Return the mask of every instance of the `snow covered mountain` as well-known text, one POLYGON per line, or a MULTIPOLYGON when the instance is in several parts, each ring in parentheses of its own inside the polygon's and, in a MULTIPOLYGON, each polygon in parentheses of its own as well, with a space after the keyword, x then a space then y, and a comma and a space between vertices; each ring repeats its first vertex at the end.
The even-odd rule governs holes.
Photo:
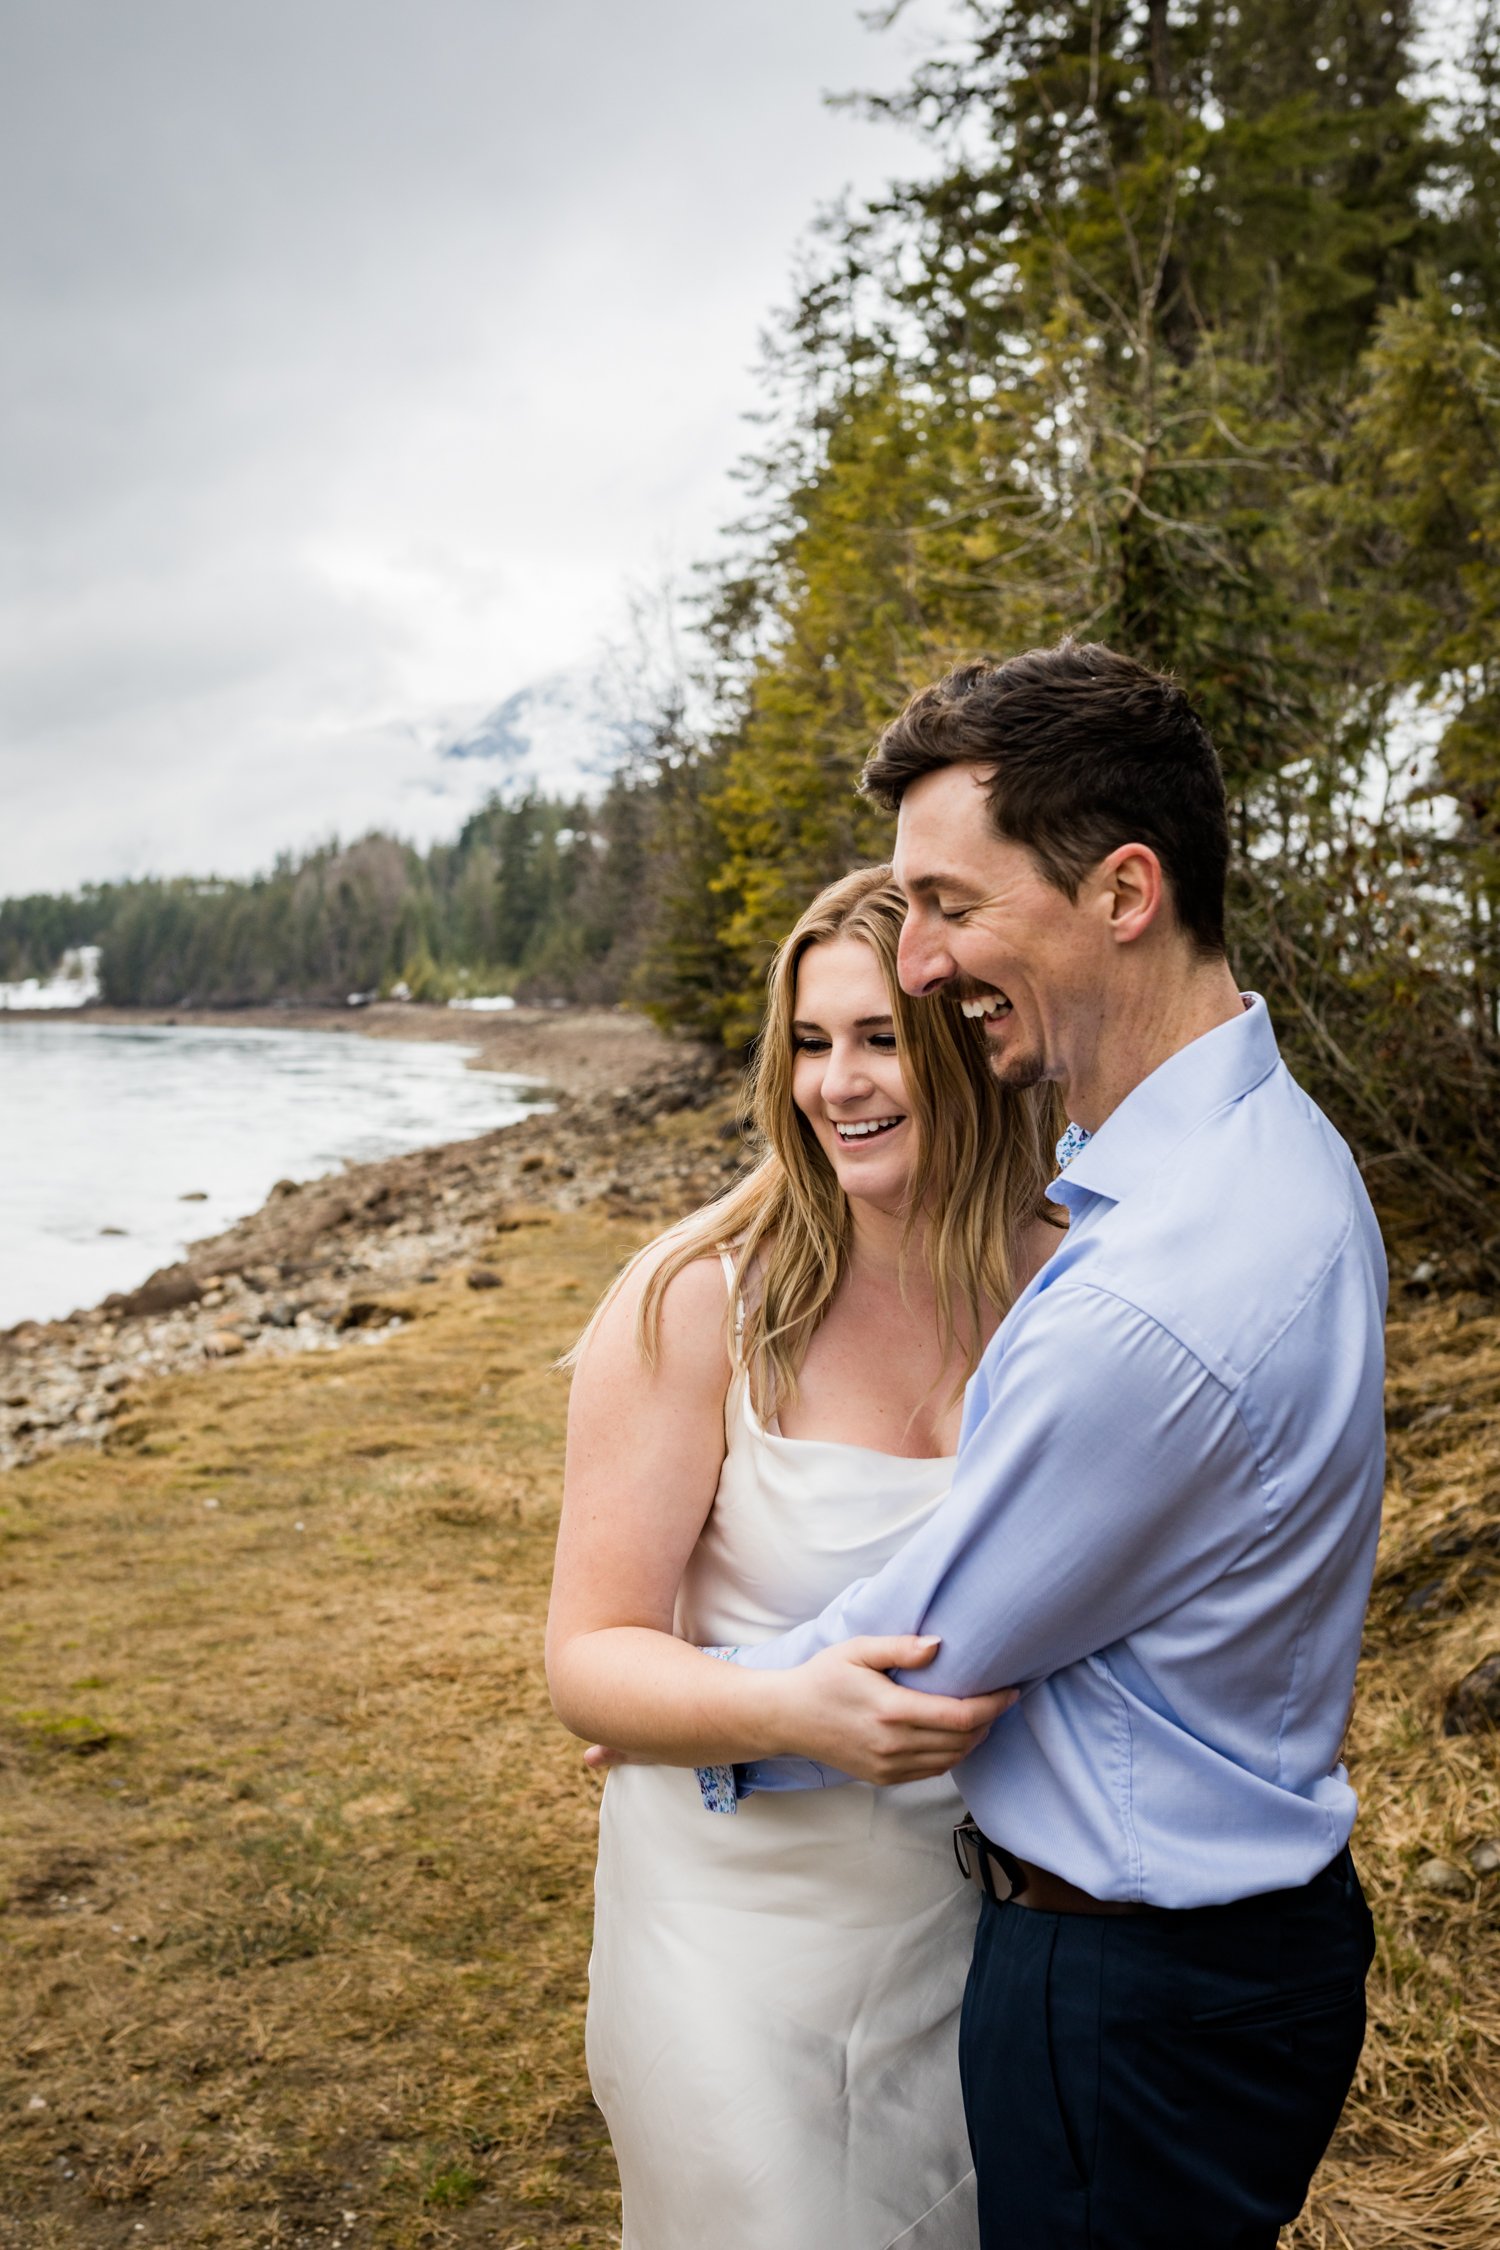
POLYGON ((439 754, 446 761, 482 761, 486 786, 512 802, 532 790, 553 797, 597 797, 630 749, 630 728, 604 708, 596 682, 581 673, 559 672, 518 690, 461 735, 441 746, 439 754))

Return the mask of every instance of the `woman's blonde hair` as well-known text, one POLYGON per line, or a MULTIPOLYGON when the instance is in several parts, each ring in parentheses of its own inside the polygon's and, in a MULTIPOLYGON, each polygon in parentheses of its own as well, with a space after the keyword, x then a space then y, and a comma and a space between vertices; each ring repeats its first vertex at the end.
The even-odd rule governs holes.
POLYGON ((1051 1149, 1063 1120, 1051 1090, 1017 1092, 1000 1086, 989 1066, 982 1029, 943 994, 914 1001, 901 990, 896 959, 906 903, 887 865, 858 870, 819 892, 778 950, 769 973, 769 1002, 750 1075, 751 1109, 764 1154, 749 1176, 638 1254, 652 1266, 637 1307, 636 1342, 647 1365, 656 1364, 664 1296, 677 1274, 698 1259, 732 1248, 736 1267, 728 1305, 744 1307, 739 1349, 759 1412, 795 1395, 801 1362, 846 1270, 853 1232, 849 1204, 827 1156, 793 1097, 795 999, 799 964, 810 947, 846 938, 869 944, 882 969, 917 1140, 905 1240, 926 1220, 925 1252, 934 1287, 943 1359, 959 1345, 965 1381, 977 1363, 988 1307, 1005 1313, 1015 1296, 1014 1255, 1021 1228, 1046 1212, 1041 1190, 1055 1172, 1051 1149))

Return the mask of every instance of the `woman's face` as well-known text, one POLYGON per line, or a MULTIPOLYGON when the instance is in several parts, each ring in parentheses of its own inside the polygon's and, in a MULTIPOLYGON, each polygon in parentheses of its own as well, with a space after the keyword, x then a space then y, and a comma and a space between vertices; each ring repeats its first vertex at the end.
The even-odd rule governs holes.
POLYGON ((903 1210, 916 1154, 916 1134, 896 1045, 891 1005, 879 961, 870 946, 857 939, 837 939, 808 946, 798 965, 794 1001, 793 1097, 817 1136, 846 1195, 894 1212, 903 1210))

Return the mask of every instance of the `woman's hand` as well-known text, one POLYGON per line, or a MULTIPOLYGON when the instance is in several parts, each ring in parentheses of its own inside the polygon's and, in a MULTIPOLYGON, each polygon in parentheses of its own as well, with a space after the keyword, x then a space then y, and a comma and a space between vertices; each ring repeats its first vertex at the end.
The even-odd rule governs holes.
POLYGON ((899 1685, 886 1676, 893 1670, 920 1670, 933 1662, 941 1642, 935 1636, 858 1637, 823 1651, 799 1667, 762 1677, 774 1681, 785 1704, 782 1726, 792 1752, 881 1787, 946 1773, 984 1741, 996 1719, 1015 1704, 1019 1690, 1012 1688, 964 1699, 934 1695, 899 1685))
MULTIPOLYGON (((888 1786, 947 1773, 985 1739, 991 1727, 1019 1698, 1015 1688, 963 1699, 933 1695, 899 1685, 886 1676, 891 1670, 920 1670, 932 1662, 941 1643, 935 1637, 864 1637, 844 1642, 787 1671, 757 1674, 758 1685, 771 1692, 775 1731, 783 1746, 777 1754, 806 1757, 870 1784, 888 1786)), ((598 1773, 632 1761, 628 1754, 596 1744, 585 1753, 584 1764, 598 1773)))

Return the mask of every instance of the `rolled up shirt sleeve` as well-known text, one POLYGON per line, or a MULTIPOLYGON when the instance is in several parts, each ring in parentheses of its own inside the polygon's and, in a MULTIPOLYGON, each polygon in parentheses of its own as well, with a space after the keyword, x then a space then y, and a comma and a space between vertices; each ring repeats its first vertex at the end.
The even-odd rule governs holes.
MULTIPOLYGON (((815 1618, 777 1638, 739 1651, 736 1660, 754 1668, 789 1668, 850 1637, 919 1633, 941 1637, 933 1666, 897 1677, 919 1690, 962 1696, 1039 1681, 1142 1627, 1233 1567, 1265 1530, 1266 1508, 1256 1457, 1232 1390, 1178 1339, 1134 1304, 1098 1286, 1062 1283, 1034 1299, 971 1387, 953 1487, 942 1505, 879 1573, 845 1590, 815 1618)), ((803 1787, 790 1760, 759 1765, 755 1787, 803 1787)))

